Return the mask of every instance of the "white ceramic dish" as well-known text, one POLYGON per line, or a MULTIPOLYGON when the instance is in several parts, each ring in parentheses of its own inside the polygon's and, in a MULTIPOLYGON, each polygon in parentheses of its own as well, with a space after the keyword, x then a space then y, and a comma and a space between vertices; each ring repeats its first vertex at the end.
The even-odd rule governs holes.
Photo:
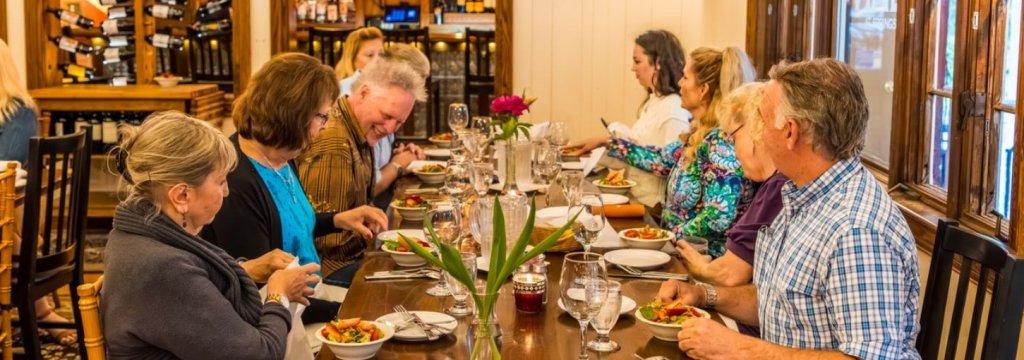
POLYGON ((426 173, 422 172, 418 169, 412 171, 424 184, 439 184, 444 182, 445 172, 435 173, 426 173))
MULTIPOLYGON (((415 314, 427 323, 438 325, 443 331, 443 335, 451 334, 458 327, 458 322, 456 318, 443 313, 427 311, 411 311, 409 312, 415 314)), ((425 333, 416 326, 406 326, 395 332, 394 339, 405 341, 427 341, 428 339, 425 333)), ((375 322, 395 324, 405 324, 406 322, 399 313, 390 313, 377 318, 375 322)))
MULTIPOLYGON (((637 304, 633 299, 626 296, 622 296, 620 307, 620 316, 628 314, 636 308, 637 304)), ((559 308, 563 311, 568 312, 563 303, 560 297, 558 303, 559 308)))
POLYGON ((623 195, 628 193, 632 187, 634 187, 637 183, 632 180, 626 179, 627 185, 616 186, 604 185, 600 183, 602 179, 595 179, 592 183, 599 188, 602 193, 609 194, 616 194, 623 195))
POLYGON ((325 339, 322 334, 322 330, 325 326, 316 331, 316 338, 332 351, 336 358, 343 359, 352 359, 356 360, 369 359, 375 356, 383 344, 394 336, 395 332, 393 328, 382 322, 372 321, 384 334, 380 339, 365 343, 343 343, 335 342, 325 339))
POLYGON ((447 149, 425 149, 424 152, 428 157, 435 158, 451 158, 451 150, 447 149))
POLYGON ((403 221, 415 221, 423 219, 427 208, 425 207, 408 207, 398 206, 392 203, 391 208, 395 209, 400 214, 403 221))
MULTIPOLYGON (((605 205, 620 205, 629 203, 629 198, 624 195, 608 193, 603 193, 599 195, 604 206, 605 205)), ((584 204, 590 206, 596 206, 601 205, 596 203, 596 201, 584 201, 584 204)))
MULTIPOLYGON (((403 267, 416 267, 425 265, 426 261, 415 254, 411 252, 400 252, 389 250, 382 244, 381 249, 391 255, 396 264, 403 267)), ((400 233, 406 237, 426 240, 423 230, 409 229, 411 230, 392 230, 383 232, 377 235, 377 238, 382 241, 394 241, 398 239, 400 233)))
POLYGON ((643 228, 633 228, 631 229, 626 229, 618 232, 619 238, 625 242, 629 247, 634 248, 656 250, 662 249, 668 241, 672 238, 671 234, 665 231, 665 236, 655 239, 644 239, 625 236, 625 233, 630 230, 643 230, 643 228))
POLYGON ((153 79, 162 87, 173 87, 177 85, 182 79, 182 77, 178 76, 166 77, 162 76, 158 76, 153 79))
MULTIPOLYGON (((681 325, 677 324, 665 324, 647 320, 641 313, 639 308, 634 312, 634 316, 641 322, 647 326, 654 336, 658 339, 666 341, 674 342, 678 341, 677 335, 681 328, 681 325)), ((702 309, 698 308, 694 308, 705 318, 710 318, 710 314, 702 309)))
POLYGON ((446 148, 444 149, 450 148, 452 139, 443 140, 445 139, 438 139, 434 137, 431 137, 427 139, 435 145, 440 148, 446 148))
POLYGON ((649 270, 658 268, 670 262, 672 258, 667 254, 658 250, 640 249, 621 249, 608 252, 604 254, 605 260, 613 264, 631 266, 643 270, 649 270))

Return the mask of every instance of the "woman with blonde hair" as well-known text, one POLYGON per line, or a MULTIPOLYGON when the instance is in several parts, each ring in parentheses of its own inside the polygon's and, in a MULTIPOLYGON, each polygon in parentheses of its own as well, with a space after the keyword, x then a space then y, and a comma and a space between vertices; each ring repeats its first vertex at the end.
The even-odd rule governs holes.
POLYGON ((25 164, 28 158, 29 146, 29 139, 38 134, 39 124, 36 115, 36 105, 23 84, 17 71, 11 51, 6 42, 0 39, 0 160, 12 160, 25 164))
POLYGON ((690 132, 680 135, 680 139, 662 147, 641 145, 625 139, 613 138, 610 144, 609 155, 621 159, 630 165, 651 172, 668 176, 665 203, 662 213, 662 225, 672 230, 678 240, 690 236, 707 238, 709 245, 709 252, 714 258, 724 254, 725 232, 732 224, 736 216, 751 199, 752 189, 749 182, 745 180, 733 146, 726 139, 728 135, 719 128, 718 108, 722 98, 744 83, 754 80, 753 67, 745 53, 733 46, 722 50, 707 48, 698 48, 691 53, 678 84, 682 106, 693 115, 690 125, 690 132))
POLYGON ((239 162, 234 147, 228 139, 207 123, 175 111, 151 114, 140 127, 122 127, 122 140, 116 152, 117 169, 129 190, 129 196, 116 207, 105 251, 105 276, 100 307, 108 357, 112 359, 192 359, 221 358, 282 359, 292 318, 287 308, 289 301, 305 303, 313 291, 309 286, 318 282, 317 263, 283 270, 291 260, 290 255, 275 251, 252 260, 242 261, 231 256, 199 235, 204 227, 212 222, 228 193, 227 176, 239 162), (256 282, 266 283, 267 299, 262 302, 256 282))
POLYGON ((384 43, 384 36, 380 29, 373 27, 364 27, 351 32, 348 36, 344 44, 341 60, 336 64, 335 69, 341 90, 341 95, 346 95, 351 93, 351 88, 360 74, 360 70, 375 60, 383 53, 384 43))

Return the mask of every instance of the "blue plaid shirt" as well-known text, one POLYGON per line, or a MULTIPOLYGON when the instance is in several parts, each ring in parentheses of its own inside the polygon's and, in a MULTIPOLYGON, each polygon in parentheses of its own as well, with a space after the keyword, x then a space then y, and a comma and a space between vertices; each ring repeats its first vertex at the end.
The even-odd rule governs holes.
POLYGON ((902 214, 875 178, 854 157, 837 163, 810 184, 798 189, 791 181, 782 188, 783 208, 770 227, 761 229, 757 239, 753 281, 757 288, 761 331, 763 340, 792 348, 834 350, 862 359, 920 359, 913 345, 917 334, 917 299, 920 292, 916 244, 902 214))

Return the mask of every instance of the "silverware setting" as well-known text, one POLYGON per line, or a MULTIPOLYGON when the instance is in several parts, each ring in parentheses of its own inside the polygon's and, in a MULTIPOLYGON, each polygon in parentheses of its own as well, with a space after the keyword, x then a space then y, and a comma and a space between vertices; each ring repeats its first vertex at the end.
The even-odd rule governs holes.
POLYGON ((407 323, 411 323, 421 330, 426 335, 428 340, 432 341, 436 340, 440 337, 435 333, 436 329, 427 324, 417 315, 408 311, 403 305, 398 305, 393 308, 407 323))
MULTIPOLYGON (((616 264, 616 266, 632 277, 663 280, 673 279, 683 281, 688 281, 690 277, 686 274, 682 274, 658 271, 643 271, 637 268, 631 266, 616 264)), ((619 275, 611 275, 615 277, 619 275)))

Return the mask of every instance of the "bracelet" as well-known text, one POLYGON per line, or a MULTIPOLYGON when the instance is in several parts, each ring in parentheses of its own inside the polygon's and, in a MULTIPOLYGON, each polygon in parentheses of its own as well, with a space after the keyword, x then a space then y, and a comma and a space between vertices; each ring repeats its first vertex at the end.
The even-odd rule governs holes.
POLYGON ((701 282, 697 282, 696 285, 704 289, 704 301, 701 307, 708 308, 713 308, 717 305, 718 297, 717 290, 710 284, 705 283, 701 282))

